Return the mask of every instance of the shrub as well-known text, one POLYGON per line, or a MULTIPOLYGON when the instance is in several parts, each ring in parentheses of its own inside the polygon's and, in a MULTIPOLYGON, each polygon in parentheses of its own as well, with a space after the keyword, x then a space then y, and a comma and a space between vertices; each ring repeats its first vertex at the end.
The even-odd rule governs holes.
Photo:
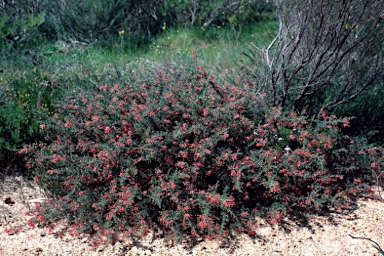
POLYGON ((351 125, 345 132, 353 136, 366 137, 369 143, 384 146, 384 101, 382 96, 384 92, 384 82, 378 82, 375 86, 367 90, 359 97, 355 100, 339 106, 335 109, 334 113, 338 116, 351 116, 355 117, 351 121, 351 125))
POLYGON ((58 83, 53 80, 50 76, 45 73, 27 71, 22 74, 15 72, 12 77, 7 75, 2 77, 3 81, 3 86, 0 92, 0 168, 7 169, 12 165, 16 164, 18 168, 24 165, 17 156, 17 152, 22 148, 23 144, 32 143, 36 147, 43 138, 40 125, 47 114, 53 115, 54 109, 50 102, 60 93, 60 88, 58 83))
POLYGON ((285 215, 299 213, 299 217, 303 212, 313 212, 331 205, 343 208, 349 206, 357 192, 362 192, 363 186, 359 186, 363 179, 364 172, 355 161, 357 153, 353 146, 353 141, 346 136, 342 137, 340 133, 340 129, 349 125, 348 119, 338 119, 333 115, 328 117, 323 109, 319 118, 310 118, 294 113, 282 113, 280 109, 274 108, 268 113, 268 117, 263 125, 259 126, 257 130, 256 146, 260 149, 252 151, 253 157, 258 166, 263 166, 263 171, 258 173, 256 179, 263 185, 260 192, 252 188, 253 198, 261 193, 264 188, 270 189, 264 195, 263 203, 269 213, 274 209, 278 211, 282 211, 285 215))
POLYGON ((79 88, 70 92, 61 105, 60 112, 45 125, 47 143, 37 150, 28 145, 20 152, 29 154, 28 167, 35 171, 35 179, 51 196, 51 200, 35 208, 32 221, 50 224, 65 218, 69 225, 67 230, 75 235, 82 231, 97 236, 104 235, 115 241, 119 234, 146 233, 153 228, 159 228, 173 238, 179 239, 184 235, 202 235, 206 238, 225 237, 235 232, 246 232, 253 236, 257 227, 257 216, 267 218, 274 223, 280 221, 282 217, 293 213, 301 215, 325 205, 346 206, 342 193, 355 194, 359 186, 348 173, 348 168, 328 169, 329 157, 339 142, 338 130, 340 125, 347 125, 347 120, 341 120, 323 115, 319 120, 309 120, 296 114, 285 115, 278 109, 268 110, 266 115, 255 122, 256 115, 265 110, 249 91, 249 87, 255 85, 244 80, 233 84, 218 82, 201 68, 175 68, 171 66, 155 72, 155 77, 142 81, 134 81, 124 84, 104 84, 93 90, 79 88), (291 148, 286 156, 284 149, 287 144, 291 148))
POLYGON ((256 23, 256 22, 273 20, 277 17, 275 17, 274 3, 267 0, 258 0, 256 1, 251 1, 247 4, 246 8, 241 8, 239 11, 229 18, 230 25, 242 25, 256 23))
POLYGON ((16 0, 18 1, 4 2, 0 5, 0 49, 8 50, 17 45, 22 45, 26 46, 31 45, 36 45, 38 39, 40 39, 39 28, 44 22, 44 15, 42 11, 42 7, 40 2, 31 5, 29 1, 21 0, 16 0))

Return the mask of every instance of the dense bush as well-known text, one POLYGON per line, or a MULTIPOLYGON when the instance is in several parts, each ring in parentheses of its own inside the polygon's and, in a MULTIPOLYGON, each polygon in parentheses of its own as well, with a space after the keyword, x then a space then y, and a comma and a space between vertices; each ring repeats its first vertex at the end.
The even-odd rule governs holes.
POLYGON ((20 0, 18 1, 8 1, 0 5, 0 47, 10 46, 14 48, 16 44, 24 44, 28 45, 34 40, 40 37, 39 27, 44 21, 44 16, 40 9, 38 4, 33 6, 30 1, 24 0, 20 0))
POLYGON ((13 164, 17 164, 21 168, 24 164, 17 156, 17 151, 21 149, 23 144, 30 143, 37 145, 43 138, 40 126, 42 120, 47 114, 53 114, 54 109, 51 103, 60 92, 59 84, 53 80, 50 76, 45 73, 37 71, 33 72, 25 72, 21 74, 15 71, 11 76, 5 75, 1 77, 0 90, 0 158, 0 173, 5 174, 2 172, 13 164))
POLYGON ((239 25, 252 24, 256 22, 270 20, 276 20, 275 7, 273 1, 263 0, 253 0, 249 1, 246 7, 242 8, 228 19, 231 25, 239 25))
POLYGON ((323 114, 318 120, 309 120, 303 115, 281 113, 280 109, 265 109, 260 102, 263 96, 254 97, 248 90, 255 84, 244 81, 233 84, 218 82, 201 68, 176 68, 171 66, 157 71, 155 77, 142 81, 133 81, 123 84, 102 84, 95 90, 80 88, 72 91, 63 101, 58 115, 41 125, 46 135, 46 144, 40 144, 37 150, 31 144, 20 151, 28 156, 28 166, 35 174, 35 179, 52 196, 48 202, 38 205, 29 224, 53 224, 60 219, 67 219, 70 233, 76 235, 80 232, 107 236, 115 241, 121 233, 128 234, 140 231, 144 234, 153 228, 158 228, 175 239, 184 235, 212 237, 225 237, 234 232, 246 232, 253 236, 257 227, 256 217, 268 218, 271 223, 279 223, 283 216, 303 216, 325 206, 345 207, 360 187, 359 170, 353 168, 353 163, 342 163, 336 167, 334 162, 347 160, 348 152, 341 143, 349 144, 339 137, 338 128, 348 125, 348 120, 341 120, 323 114), (346 150, 346 158, 331 157, 334 151, 346 150))
POLYGON ((382 80, 372 88, 366 91, 359 97, 355 100, 339 106, 335 109, 334 113, 338 116, 350 116, 354 118, 351 121, 351 125, 345 132, 354 136, 366 137, 369 143, 384 146, 384 101, 382 96, 384 93, 384 83, 382 80))
POLYGON ((25 0, 10 1, 0 4, 0 36, 6 44, 26 44, 44 37, 53 40, 79 41, 89 43, 97 40, 106 41, 117 36, 119 32, 124 31, 131 37, 141 37, 145 35, 155 35, 170 27, 180 27, 193 26, 199 28, 204 28, 214 25, 232 24, 241 25, 250 21, 256 21, 270 14, 272 4, 264 0, 242 0, 238 1, 220 0, 200 1, 174 0, 162 1, 158 0, 134 1, 110 0, 112 1, 90 0, 79 1, 69 0, 55 1, 39 0, 35 1, 25 0))

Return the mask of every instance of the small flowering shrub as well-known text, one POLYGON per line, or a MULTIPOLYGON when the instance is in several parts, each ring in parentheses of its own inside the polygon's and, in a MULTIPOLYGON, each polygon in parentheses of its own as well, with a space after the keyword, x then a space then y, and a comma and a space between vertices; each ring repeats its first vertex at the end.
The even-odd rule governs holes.
POLYGON ((36 173, 35 179, 51 196, 51 200, 37 206, 31 220, 48 226, 62 219, 67 219, 69 226, 68 231, 74 235, 85 232, 99 237, 106 236, 113 242, 121 235, 139 232, 144 235, 153 228, 158 228, 172 237, 180 239, 184 235, 202 235, 206 238, 223 237, 230 235, 231 231, 255 234, 258 216, 268 218, 272 223, 279 222, 282 217, 294 213, 305 213, 325 205, 344 205, 342 192, 359 188, 352 175, 344 176, 349 170, 345 167, 330 169, 330 156, 340 141, 338 133, 339 126, 348 125, 348 121, 324 115, 318 120, 310 120, 296 114, 285 115, 278 109, 272 109, 256 123, 254 119, 260 112, 257 101, 249 91, 251 84, 246 81, 231 84, 218 82, 200 67, 194 69, 170 68, 157 71, 155 76, 144 81, 132 81, 128 84, 100 85, 96 91, 81 88, 72 91, 62 103, 60 113, 44 125, 47 143, 38 150, 27 146, 20 152, 28 155, 28 167, 36 173))

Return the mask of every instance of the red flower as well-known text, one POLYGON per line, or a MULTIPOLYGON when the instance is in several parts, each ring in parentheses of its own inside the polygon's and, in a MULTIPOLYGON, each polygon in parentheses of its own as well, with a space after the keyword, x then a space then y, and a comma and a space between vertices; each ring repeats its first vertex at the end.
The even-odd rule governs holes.
POLYGON ((97 122, 100 118, 99 116, 95 115, 93 117, 92 115, 92 120, 93 122, 97 122))
POLYGON ((240 215, 241 217, 246 218, 247 217, 249 213, 247 212, 242 212, 240 215))
POLYGON ((105 129, 105 134, 106 134, 110 133, 111 129, 108 125, 105 129))
POLYGON ((349 126, 349 122, 348 118, 343 118, 343 127, 348 127, 349 126))
POLYGON ((224 200, 223 199, 223 203, 227 208, 231 208, 235 206, 235 198, 234 200, 233 196, 230 196, 228 199, 224 200))
POLYGON ((170 226, 173 222, 173 220, 168 220, 165 224, 166 226, 170 226))
POLYGON ((213 195, 209 194, 207 196, 207 201, 213 204, 218 204, 219 202, 219 195, 217 194, 213 195))
POLYGON ((35 228, 35 223, 33 221, 29 220, 27 221, 27 225, 33 228, 34 226, 35 228))
POLYGON ((186 167, 186 163, 182 161, 181 161, 177 163, 176 162, 176 166, 177 166, 183 169, 186 167))
POLYGON ((75 236, 79 236, 79 234, 77 230, 75 229, 77 228, 72 228, 71 235, 77 237, 75 236))
POLYGON ((375 162, 371 163, 370 167, 374 169, 377 169, 379 165, 378 166, 378 162, 375 162))
POLYGON ((210 224, 208 223, 206 223, 202 221, 201 220, 198 224, 199 227, 203 229, 209 228, 210 226, 210 224))
POLYGON ((53 170, 48 170, 47 173, 50 174, 54 174, 56 172, 53 170))

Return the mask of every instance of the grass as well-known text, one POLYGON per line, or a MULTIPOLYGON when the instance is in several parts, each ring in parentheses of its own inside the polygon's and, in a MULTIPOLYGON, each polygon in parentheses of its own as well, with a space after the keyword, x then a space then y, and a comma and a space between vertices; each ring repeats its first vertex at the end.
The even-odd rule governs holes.
MULTIPOLYGON (((29 55, 22 52, 19 56, 13 56, 14 61, 8 61, 0 68, 21 77, 26 72, 32 72, 42 68, 54 78, 63 74, 68 75, 75 74, 81 77, 103 72, 112 65, 122 70, 140 68, 140 66, 155 66, 164 61, 181 62, 191 58, 192 50, 195 50, 198 57, 198 61, 208 70, 216 73, 220 73, 233 67, 245 64, 242 52, 248 49, 252 44, 265 45, 273 38, 276 30, 276 22, 264 22, 242 27, 209 27, 204 30, 196 28, 187 28, 183 29, 171 28, 164 31, 161 35, 154 37, 143 37, 135 40, 124 34, 119 35, 105 43, 96 43, 92 45, 68 44, 63 42, 49 43, 28 51, 29 55), (41 63, 36 65, 35 61, 41 63)), ((0 76, 0 84, 6 75, 4 71, 0 76)))

